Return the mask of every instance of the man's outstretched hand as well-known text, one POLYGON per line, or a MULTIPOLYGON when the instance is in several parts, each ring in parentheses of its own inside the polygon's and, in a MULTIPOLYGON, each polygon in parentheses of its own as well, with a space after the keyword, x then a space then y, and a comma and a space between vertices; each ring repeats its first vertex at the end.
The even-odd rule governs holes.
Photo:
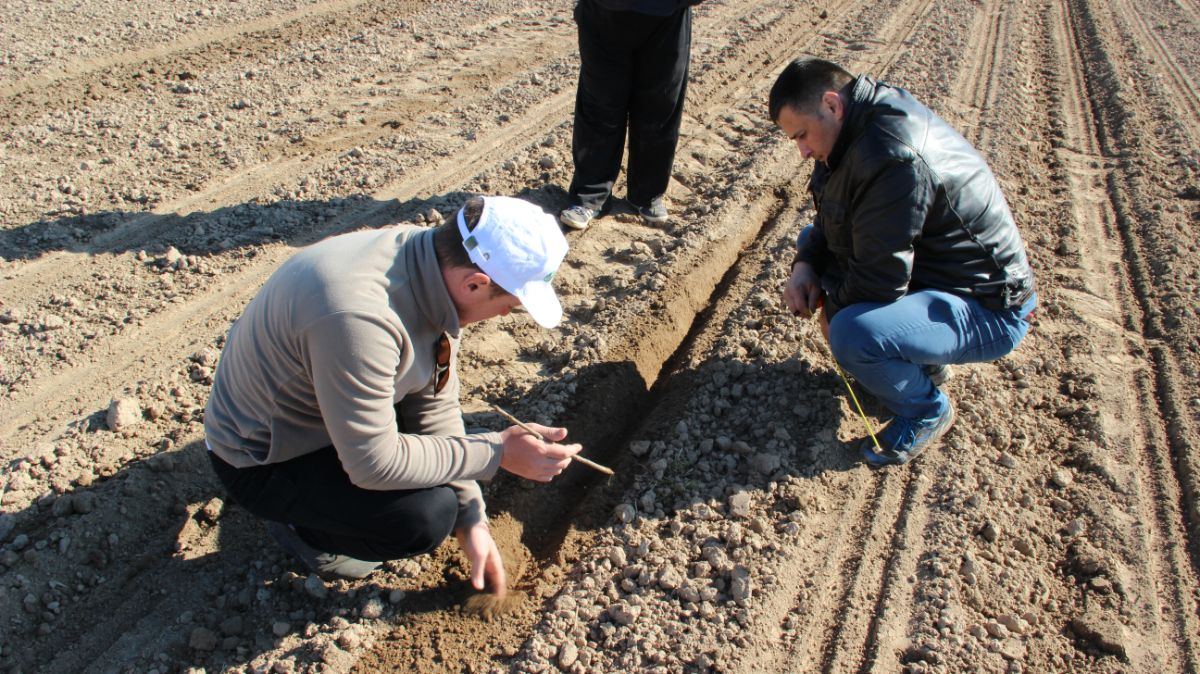
POLYGON ((499 599, 507 594, 507 582, 502 557, 486 523, 482 521, 469 527, 456 529, 456 538, 470 565, 470 582, 477 591, 482 591, 489 586, 494 594, 499 599))

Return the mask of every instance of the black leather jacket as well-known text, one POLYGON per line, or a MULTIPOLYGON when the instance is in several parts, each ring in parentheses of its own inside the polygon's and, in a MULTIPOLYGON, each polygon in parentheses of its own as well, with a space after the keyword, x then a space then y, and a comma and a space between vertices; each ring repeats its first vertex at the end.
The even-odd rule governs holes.
POLYGON ((796 260, 814 264, 826 293, 826 308, 831 316, 841 308, 857 302, 892 302, 913 290, 932 288, 977 298, 989 310, 1017 309, 1034 292, 1034 279, 1019 232, 998 183, 985 162, 968 141, 906 91, 860 76, 847 87, 847 106, 842 129, 826 163, 818 162, 809 184, 817 211, 812 232, 799 243, 796 260))

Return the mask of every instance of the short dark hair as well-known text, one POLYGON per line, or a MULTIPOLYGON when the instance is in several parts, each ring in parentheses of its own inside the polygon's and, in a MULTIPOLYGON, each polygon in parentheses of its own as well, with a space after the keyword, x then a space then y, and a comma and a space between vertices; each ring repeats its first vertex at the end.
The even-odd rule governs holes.
POLYGON ((771 89, 769 96, 769 114, 772 121, 777 122, 783 107, 789 107, 799 114, 814 114, 824 93, 830 91, 839 92, 855 78, 850 73, 841 67, 829 61, 809 56, 801 56, 789 63, 777 78, 771 89))
MULTIPOLYGON (((482 271, 470 258, 468 253, 463 244, 463 239, 457 224, 458 211, 454 211, 448 216, 444 220, 434 231, 434 248, 439 262, 442 266, 459 267, 471 267, 482 271)), ((481 217, 484 204, 483 197, 477 196, 469 199, 462 207, 467 230, 472 231, 478 224, 481 217)))
MULTIPOLYGON (((486 274, 479 266, 472 261, 463 243, 463 238, 459 230, 457 222, 458 211, 454 211, 434 230, 433 239, 435 254, 441 267, 467 267, 486 274)), ((467 230, 472 232, 479 223, 484 206, 484 199, 480 196, 469 198, 462 208, 467 230)), ((492 296, 498 296, 509 292, 496 283, 492 283, 492 296)))

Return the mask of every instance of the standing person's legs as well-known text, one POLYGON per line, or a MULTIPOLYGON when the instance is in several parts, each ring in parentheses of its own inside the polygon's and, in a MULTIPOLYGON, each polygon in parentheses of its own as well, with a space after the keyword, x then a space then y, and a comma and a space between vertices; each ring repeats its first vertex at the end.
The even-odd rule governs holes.
POLYGON ((445 486, 413 490, 376 491, 359 488, 350 481, 332 446, 304 456, 277 464, 237 469, 212 456, 214 468, 235 502, 262 519, 289 525, 304 543, 318 551, 352 557, 359 560, 380 561, 409 557, 433 550, 449 535, 457 518, 458 500, 452 489, 445 486))
POLYGON ((633 36, 625 22, 629 17, 640 16, 630 12, 614 12, 605 9, 588 0, 581 0, 575 9, 581 64, 576 99, 572 144, 574 174, 569 190, 570 202, 600 213, 608 208, 613 185, 618 175, 625 141, 630 87, 633 75, 633 36))
POLYGON ((691 7, 667 17, 655 18, 658 25, 642 42, 637 50, 629 117, 628 201, 636 207, 648 208, 653 200, 663 195, 668 185, 678 142, 689 68, 691 35, 691 7))

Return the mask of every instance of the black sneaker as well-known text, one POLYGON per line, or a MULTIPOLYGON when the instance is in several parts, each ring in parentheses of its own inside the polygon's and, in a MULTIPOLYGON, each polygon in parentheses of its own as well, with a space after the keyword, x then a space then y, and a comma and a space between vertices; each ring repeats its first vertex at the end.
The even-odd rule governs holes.
POLYGON ((270 535, 288 552, 303 562, 312 571, 324 578, 362 579, 381 566, 381 562, 370 562, 343 555, 338 555, 317 550, 304 542, 291 526, 283 523, 268 521, 265 526, 270 535))
POLYGON ((667 222, 669 218, 668 212, 664 204, 663 198, 661 195, 652 199, 649 206, 644 207, 635 205, 636 210, 647 224, 656 225, 662 224, 667 222))

